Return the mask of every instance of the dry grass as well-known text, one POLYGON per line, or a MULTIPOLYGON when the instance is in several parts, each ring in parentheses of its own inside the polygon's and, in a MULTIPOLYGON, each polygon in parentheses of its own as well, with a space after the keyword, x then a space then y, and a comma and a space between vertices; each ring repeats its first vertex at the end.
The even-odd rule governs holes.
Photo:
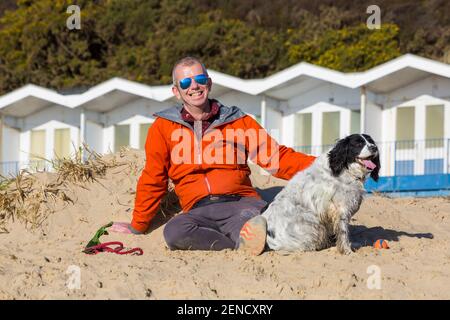
POLYGON ((161 212, 166 218, 171 216, 172 215, 181 211, 181 207, 177 195, 175 194, 174 187, 172 181, 169 181, 168 188, 168 190, 165 196, 162 200, 160 206, 160 210, 161 212))
POLYGON ((80 148, 73 158, 57 158, 54 160, 50 161, 58 176, 58 181, 72 182, 77 184, 96 181, 98 177, 101 177, 105 175, 108 168, 116 167, 121 164, 115 162, 114 158, 110 161, 104 161, 101 155, 94 151, 89 149, 87 145, 84 145, 83 148, 80 148))
MULTIPOLYGON (((7 227, 7 222, 17 220, 25 224, 27 228, 32 229, 40 227, 47 217, 54 212, 56 202, 61 201, 66 204, 73 202, 68 195, 72 184, 86 189, 86 184, 96 182, 101 184, 98 178, 104 177, 111 168, 122 166, 132 174, 140 174, 144 161, 141 157, 134 159, 137 161, 118 161, 115 156, 104 157, 84 146, 73 158, 58 158, 54 160, 41 159, 50 162, 55 172, 45 173, 33 173, 23 170, 15 177, 8 179, 0 176, 0 233, 8 232, 7 227), (42 175, 47 175, 48 179, 42 175)), ((169 180, 168 192, 161 202, 160 210, 164 216, 169 217, 181 210, 178 199, 174 191, 173 183, 169 180)), ((119 160, 130 150, 122 149, 119 154, 119 160)))
POLYGON ((7 178, 2 175, 0 175, 0 191, 6 190, 11 183, 12 183, 12 179, 7 178))
POLYGON ((84 149, 80 149, 74 158, 58 158, 54 160, 41 159, 51 163, 56 172, 47 174, 54 178, 47 181, 39 176, 39 173, 31 173, 25 170, 21 170, 18 175, 10 179, 3 178, 0 188, 0 232, 7 232, 6 223, 10 220, 23 222, 27 228, 35 229, 42 225, 48 215, 54 212, 54 206, 57 201, 61 200, 66 203, 73 202, 67 194, 69 183, 81 185, 85 183, 95 181, 97 178, 105 175, 107 168, 116 166, 115 161, 106 162, 102 160, 100 155, 85 146, 84 149), (87 155, 86 160, 82 160, 82 151, 87 155))
POLYGON ((7 181, 7 187, 0 191, 0 232, 4 233, 8 231, 5 224, 10 220, 14 221, 17 220, 25 224, 26 227, 33 229, 41 226, 43 222, 52 211, 51 203, 55 203, 59 199, 65 202, 71 202, 71 200, 64 191, 60 183, 51 182, 47 183, 42 183, 32 174, 22 169, 16 177, 7 181))

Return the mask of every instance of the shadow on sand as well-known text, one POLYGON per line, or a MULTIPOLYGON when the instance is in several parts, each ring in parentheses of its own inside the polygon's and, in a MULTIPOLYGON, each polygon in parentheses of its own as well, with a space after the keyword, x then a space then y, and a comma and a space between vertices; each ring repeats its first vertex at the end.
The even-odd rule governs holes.
MULTIPOLYGON (((433 234, 429 233, 411 233, 389 229, 386 229, 380 226, 368 228, 368 227, 361 225, 349 225, 350 233, 350 238, 354 247, 357 248, 368 246, 372 246, 374 242, 378 239, 384 239, 384 240, 397 242, 401 236, 414 237, 419 239, 424 238, 429 239, 433 239, 433 234)), ((256 188, 261 197, 268 203, 272 202, 275 197, 284 187, 273 187, 266 189, 262 189, 256 188)))
POLYGON ((368 227, 361 225, 349 225, 350 234, 350 238, 355 248, 370 246, 378 239, 383 239, 389 241, 399 241, 399 237, 403 236, 412 237, 420 239, 423 238, 430 239, 434 238, 433 234, 429 233, 411 233, 389 229, 386 229, 380 226, 368 228, 368 227))
POLYGON ((262 199, 269 203, 270 203, 274 200, 275 196, 285 187, 277 186, 276 187, 272 187, 265 189, 256 188, 257 193, 258 192, 262 199))
POLYGON ((144 233, 147 234, 148 234, 159 228, 167 223, 168 221, 179 213, 173 212, 167 212, 166 211, 165 216, 160 212, 158 212, 152 220, 148 230, 144 233))

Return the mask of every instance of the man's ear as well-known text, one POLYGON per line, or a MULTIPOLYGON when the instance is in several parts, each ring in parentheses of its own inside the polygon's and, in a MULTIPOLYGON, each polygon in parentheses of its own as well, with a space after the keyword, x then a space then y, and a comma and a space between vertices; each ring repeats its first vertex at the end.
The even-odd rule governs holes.
POLYGON ((174 95, 175 95, 178 100, 181 100, 181 97, 178 87, 175 85, 172 86, 172 91, 174 95))
POLYGON ((376 166, 376 168, 371 172, 371 176, 374 181, 377 182, 379 178, 379 173, 381 166, 380 167, 380 162, 379 155, 377 155, 373 160, 373 161, 376 166))
POLYGON ((328 153, 329 165, 332 172, 333 176, 339 176, 344 169, 348 167, 348 162, 349 142, 347 137, 338 141, 331 151, 328 153))
POLYGON ((208 80, 208 91, 211 91, 212 85, 212 80, 210 77, 208 80))

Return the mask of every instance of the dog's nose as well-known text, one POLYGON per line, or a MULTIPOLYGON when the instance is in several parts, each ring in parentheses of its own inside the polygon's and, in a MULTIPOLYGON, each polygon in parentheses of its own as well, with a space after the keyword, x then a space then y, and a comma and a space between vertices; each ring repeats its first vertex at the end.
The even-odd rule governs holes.
POLYGON ((369 148, 370 152, 373 152, 371 153, 377 152, 377 147, 374 145, 370 145, 369 148))

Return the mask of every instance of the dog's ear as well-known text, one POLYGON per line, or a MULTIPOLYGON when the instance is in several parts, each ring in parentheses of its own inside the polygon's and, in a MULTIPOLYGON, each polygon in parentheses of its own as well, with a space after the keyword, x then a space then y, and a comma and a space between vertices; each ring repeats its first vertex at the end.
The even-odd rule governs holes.
POLYGON ((347 137, 343 139, 339 140, 333 148, 328 154, 329 161, 329 165, 332 172, 333 176, 339 176, 344 168, 348 168, 349 141, 347 137))
POLYGON ((376 166, 376 168, 372 171, 370 175, 372 179, 376 182, 378 181, 379 177, 379 172, 381 167, 380 166, 380 162, 379 155, 377 155, 373 160, 373 162, 376 166))

